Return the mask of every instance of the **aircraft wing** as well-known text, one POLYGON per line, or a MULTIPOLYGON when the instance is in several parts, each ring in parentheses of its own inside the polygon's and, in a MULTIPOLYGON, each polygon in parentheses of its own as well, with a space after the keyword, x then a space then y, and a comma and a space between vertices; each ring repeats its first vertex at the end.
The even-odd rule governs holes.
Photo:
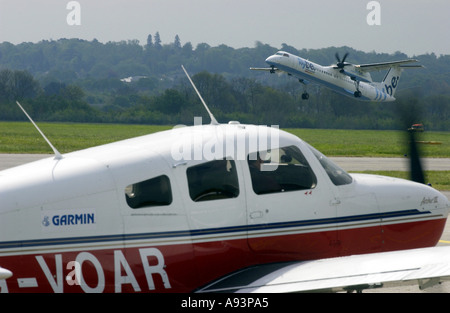
MULTIPOLYGON (((272 73, 277 73, 279 74, 286 73, 289 75, 293 75, 289 73, 274 67, 273 69, 272 67, 266 68, 260 68, 250 67, 250 70, 262 71, 266 71, 272 73)), ((311 82, 305 79, 301 78, 299 79, 300 83, 307 85, 311 83, 311 82)))
POLYGON ((360 291, 364 289, 418 284, 421 289, 432 286, 442 281, 450 279, 450 246, 437 247, 359 255, 301 262, 277 263, 251 267, 238 271, 204 287, 196 292, 238 292, 277 293, 300 292, 315 292, 360 291))
POLYGON ((0 268, 0 280, 6 279, 12 276, 12 272, 8 270, 1 267, 0 268))
POLYGON ((417 68, 424 67, 421 65, 405 65, 417 62, 419 61, 415 59, 406 59, 408 60, 403 60, 390 62, 376 63, 357 65, 354 67, 361 71, 371 72, 372 71, 377 71, 387 69, 391 67, 396 66, 407 68, 417 68))
POLYGON ((250 70, 261 71, 265 71, 273 73, 278 72, 283 72, 283 71, 279 69, 274 67, 272 68, 273 67, 260 68, 250 67, 250 70))

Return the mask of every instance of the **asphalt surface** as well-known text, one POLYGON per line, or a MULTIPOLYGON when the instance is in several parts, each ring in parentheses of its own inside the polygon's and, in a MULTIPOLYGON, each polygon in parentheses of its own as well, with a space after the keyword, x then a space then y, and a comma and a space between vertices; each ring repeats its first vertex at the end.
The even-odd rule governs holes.
MULTIPOLYGON (((409 163, 408 158, 388 158, 354 157, 330 157, 333 161, 347 171, 359 171, 372 170, 377 171, 381 170, 404 171, 408 171, 409 163)), ((49 154, 0 154, 0 171, 6 169, 53 156, 49 154)), ((450 158, 423 158, 422 161, 424 170, 446 171, 450 171, 450 158)), ((443 193, 450 199, 450 191, 444 191, 443 193)))
MULTIPOLYGON (((349 157, 330 157, 333 161, 347 171, 381 170, 408 171, 409 163, 408 158, 395 158, 349 157)), ((2 170, 44 158, 53 157, 49 154, 0 154, 0 170, 2 170)), ((450 158, 423 158, 422 161, 424 170, 450 170, 450 158)))
MULTIPOLYGON (((356 171, 373 170, 377 171, 381 170, 392 171, 409 171, 409 158, 394 158, 360 157, 330 157, 333 161, 347 171, 356 171)), ((422 165, 425 170, 442 171, 446 170, 446 171, 450 170, 450 158, 422 158, 422 165)))
POLYGON ((48 157, 51 157, 51 155, 41 154, 0 154, 0 171, 6 169, 24 164, 48 157))

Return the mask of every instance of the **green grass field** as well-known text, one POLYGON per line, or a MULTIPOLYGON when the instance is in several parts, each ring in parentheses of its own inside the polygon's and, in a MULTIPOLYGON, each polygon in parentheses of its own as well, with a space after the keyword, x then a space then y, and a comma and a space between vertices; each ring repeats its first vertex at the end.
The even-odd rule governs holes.
MULTIPOLYGON (((170 126, 133 125, 115 124, 88 124, 66 123, 36 123, 46 136, 61 153, 65 153, 100 145, 125 139, 144 135, 171 128, 170 126)), ((0 153, 52 153, 52 151, 45 141, 31 123, 23 122, 0 122, 0 153)))
MULTIPOLYGON (((402 157, 407 153, 406 140, 403 132, 397 131, 347 130, 308 129, 285 129, 306 141, 328 156, 359 156, 382 157, 402 157)), ((63 153, 134 137, 172 128, 172 126, 138 125, 109 124, 38 123, 38 125, 57 149, 63 153)), ((0 153, 52 153, 50 149, 30 122, 0 122, 0 153)), ((450 157, 450 132, 425 132, 418 135, 420 141, 436 141, 442 144, 421 144, 422 154, 427 157, 450 157)))
MULTIPOLYGON (((285 129, 291 133, 298 136, 315 147, 326 155, 331 156, 399 157, 403 157, 407 152, 404 133, 399 131, 345 130, 303 129, 285 129)), ((103 124, 41 123, 37 124, 52 143, 61 153, 65 153, 151 133, 173 128, 170 126, 103 124)), ((52 153, 50 148, 30 122, 0 122, 0 153, 52 153)), ((450 132, 425 132, 418 135, 420 141, 437 141, 441 144, 420 144, 423 156, 430 157, 450 157, 450 132)), ((450 171, 426 171, 427 180, 440 190, 450 190, 450 171)), ((407 172, 370 172, 382 175, 406 178, 407 172)))
MULTIPOLYGON (((403 157, 407 152, 404 133, 396 131, 348 130, 308 129, 285 129, 289 132, 301 138, 329 156, 355 156, 378 157, 403 157)), ((38 123, 38 125, 52 143, 61 153, 65 153, 133 137, 140 136, 172 128, 172 126, 138 125, 108 124, 82 124, 60 123, 38 123)), ((52 153, 50 148, 30 122, 0 122, 0 153, 52 153)), ((429 157, 450 157, 450 132, 425 132, 420 134, 420 141, 438 141, 442 144, 419 144, 423 155, 429 157)), ((442 190, 450 190, 450 171, 435 172, 427 170, 426 175, 428 181, 436 188, 442 190)), ((407 178, 407 172, 369 172, 382 175, 407 178)))
MULTIPOLYGON (((408 153, 407 145, 408 141, 406 132, 396 131, 360 130, 339 130, 317 129, 286 129, 312 145, 323 153, 328 156, 354 156, 377 157, 401 157, 408 153)), ((418 134, 417 140, 423 142, 438 142, 441 144, 419 144, 423 157, 450 157, 450 132, 424 132, 418 134)))
MULTIPOLYGON (((430 185, 437 190, 446 191, 450 190, 450 171, 425 171, 424 176, 425 174, 425 182, 430 185)), ((409 173, 402 171, 363 171, 358 173, 374 174, 378 175, 394 177, 406 179, 409 179, 409 173)))

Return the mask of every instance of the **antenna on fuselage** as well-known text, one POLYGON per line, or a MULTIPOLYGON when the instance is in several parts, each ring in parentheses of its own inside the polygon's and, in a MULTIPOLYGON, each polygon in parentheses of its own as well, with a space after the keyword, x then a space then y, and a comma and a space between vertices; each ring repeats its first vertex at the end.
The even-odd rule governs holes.
POLYGON ((211 120, 211 124, 215 125, 219 125, 219 124, 209 109, 195 85, 191 79, 189 75, 183 65, 181 65, 182 68, 189 80, 193 87, 200 99, 203 104, 209 115, 211 120))
POLYGON ((63 157, 60 152, 56 149, 44 134, 35 123, 25 110, 17 100, 16 102, 17 104, 24 113, 28 118, 41 135, 46 141, 52 149, 55 155, 55 159, 58 160, 62 159, 63 157))

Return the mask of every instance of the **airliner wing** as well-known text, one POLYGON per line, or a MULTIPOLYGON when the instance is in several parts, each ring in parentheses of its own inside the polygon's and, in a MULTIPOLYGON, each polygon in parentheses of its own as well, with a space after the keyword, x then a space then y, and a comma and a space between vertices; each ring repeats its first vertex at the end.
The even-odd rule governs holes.
POLYGON ((250 70, 262 71, 266 71, 274 73, 275 72, 283 72, 279 69, 274 67, 273 69, 272 67, 260 68, 250 67, 250 70))
MULTIPOLYGON (((263 71, 267 71, 271 73, 277 73, 279 74, 286 73, 289 75, 293 75, 289 73, 274 67, 275 68, 269 67, 271 68, 258 68, 250 67, 250 70, 263 71)), ((305 85, 307 85, 311 83, 311 82, 303 78, 299 78, 299 82, 305 85)))
POLYGON ((315 291, 320 292, 357 291, 373 288, 418 284, 421 289, 432 286, 444 280, 450 280, 450 246, 437 247, 360 255, 301 262, 280 263, 268 264, 247 268, 229 275, 197 291, 200 292, 245 292, 278 293, 315 291))
POLYGON ((357 65, 354 66, 361 71, 365 71, 369 72, 372 71, 376 71, 391 68, 389 67, 398 66, 408 68, 415 68, 424 67, 421 65, 405 65, 408 64, 418 62, 418 60, 414 59, 406 59, 408 60, 403 60, 390 62, 376 63, 357 65))

